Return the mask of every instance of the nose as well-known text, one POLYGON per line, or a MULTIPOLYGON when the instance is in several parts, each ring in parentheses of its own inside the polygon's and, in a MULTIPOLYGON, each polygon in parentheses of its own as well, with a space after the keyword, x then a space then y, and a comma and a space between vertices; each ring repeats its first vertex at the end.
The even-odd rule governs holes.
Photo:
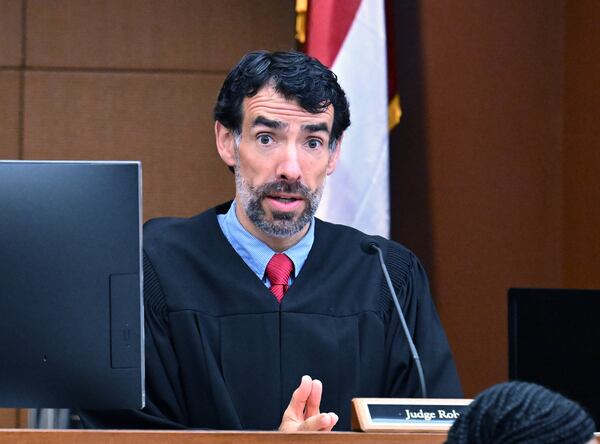
POLYGON ((302 176, 302 172, 297 148, 293 143, 289 143, 282 147, 279 156, 276 173, 278 178, 281 180, 285 180, 289 182, 295 182, 300 180, 302 176))

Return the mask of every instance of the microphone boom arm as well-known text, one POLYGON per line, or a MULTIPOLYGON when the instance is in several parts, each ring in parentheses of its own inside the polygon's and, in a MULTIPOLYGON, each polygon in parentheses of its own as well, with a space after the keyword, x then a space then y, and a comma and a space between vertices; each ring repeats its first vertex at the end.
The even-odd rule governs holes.
POLYGON ((405 319, 388 272, 384 260, 381 248, 375 242, 369 242, 369 247, 377 252, 380 264, 388 286, 391 293, 394 304, 399 315, 400 321, 406 338, 414 361, 416 365, 421 387, 422 397, 427 399, 427 393, 425 380, 423 370, 418 353, 408 329, 405 319))

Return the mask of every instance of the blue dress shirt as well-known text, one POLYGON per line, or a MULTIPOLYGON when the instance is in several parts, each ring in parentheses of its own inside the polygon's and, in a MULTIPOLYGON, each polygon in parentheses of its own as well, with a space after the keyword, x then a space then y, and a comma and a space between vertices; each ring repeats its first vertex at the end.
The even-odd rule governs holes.
MULTIPOLYGON (((233 201, 230 208, 227 213, 217 215, 218 222, 225 236, 230 243, 239 255, 249 267, 267 287, 270 287, 270 283, 265 273, 266 267, 272 256, 277 252, 273 250, 266 244, 255 237, 244 228, 239 221, 236 214, 236 202, 233 201)), ((311 220, 309 228, 307 232, 300 241, 289 249, 283 252, 291 259, 294 264, 294 271, 290 279, 290 286, 294 279, 300 272, 312 247, 314 240, 314 220, 311 220)))

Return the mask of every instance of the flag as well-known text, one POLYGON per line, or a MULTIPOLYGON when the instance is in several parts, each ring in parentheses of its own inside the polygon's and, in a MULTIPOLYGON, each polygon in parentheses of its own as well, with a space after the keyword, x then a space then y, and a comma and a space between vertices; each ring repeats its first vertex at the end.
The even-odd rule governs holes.
POLYGON ((327 221, 351 226, 369 234, 377 234, 389 238, 390 230, 389 176, 389 127, 399 120, 399 98, 395 97, 393 114, 388 112, 390 86, 388 72, 388 48, 386 44, 386 21, 385 0, 297 0, 297 37, 303 44, 304 51, 332 69, 346 94, 350 105, 352 123, 344 135, 336 171, 328 178, 317 216, 327 221))

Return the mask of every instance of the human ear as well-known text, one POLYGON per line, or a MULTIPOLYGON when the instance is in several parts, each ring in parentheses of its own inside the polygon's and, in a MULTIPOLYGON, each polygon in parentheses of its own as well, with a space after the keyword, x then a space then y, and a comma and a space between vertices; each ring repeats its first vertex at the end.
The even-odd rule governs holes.
POLYGON ((214 127, 216 144, 218 152, 221 158, 227 165, 231 167, 235 166, 236 161, 235 148, 236 142, 234 132, 226 127, 217 120, 214 127))

